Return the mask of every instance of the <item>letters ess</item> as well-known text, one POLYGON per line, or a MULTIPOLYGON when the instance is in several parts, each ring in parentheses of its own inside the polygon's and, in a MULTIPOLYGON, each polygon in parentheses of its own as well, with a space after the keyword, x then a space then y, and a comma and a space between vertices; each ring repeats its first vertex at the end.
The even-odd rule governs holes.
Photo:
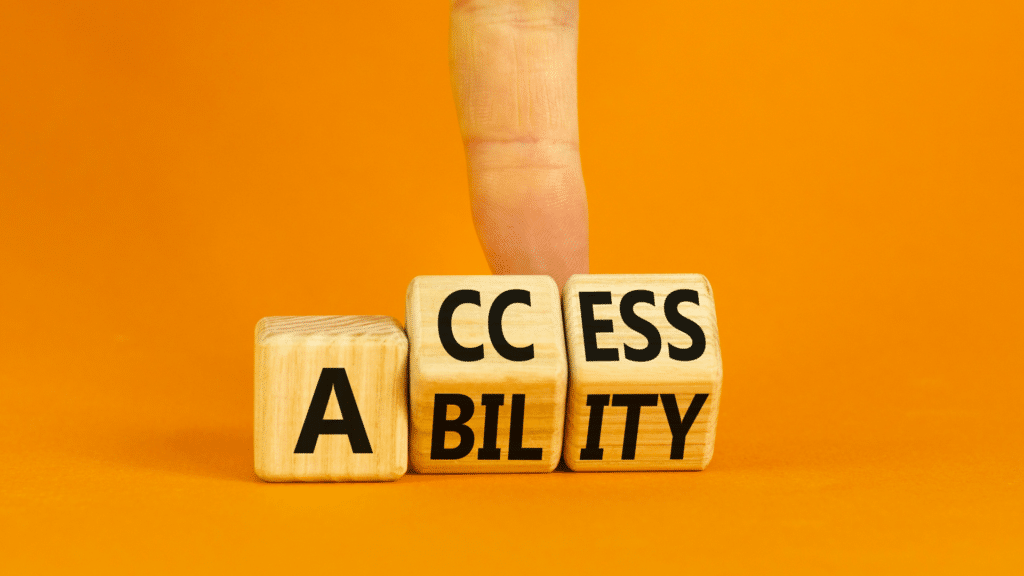
POLYGON ((722 364, 713 294, 706 278, 699 275, 575 275, 561 292, 548 276, 419 276, 408 285, 405 328, 386 316, 265 317, 256 325, 254 442, 256 475, 266 481, 381 481, 399 479, 409 468, 421 473, 472 473, 551 472, 562 459, 573 471, 665 470, 702 470, 712 458, 722 380, 722 364))

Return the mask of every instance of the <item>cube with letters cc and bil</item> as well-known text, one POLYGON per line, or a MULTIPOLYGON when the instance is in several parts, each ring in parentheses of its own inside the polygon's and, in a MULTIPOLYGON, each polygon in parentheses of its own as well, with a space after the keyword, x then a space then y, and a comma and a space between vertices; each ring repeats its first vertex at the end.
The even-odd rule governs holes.
POLYGON ((255 403, 254 426, 255 470, 258 477, 268 481, 369 481, 394 480, 406 473, 408 457, 407 374, 408 340, 396 320, 383 316, 310 316, 306 317, 266 317, 257 322, 255 340, 255 403))
POLYGON ((410 346, 410 461, 414 471, 428 473, 511 472, 551 472, 560 460, 564 420, 567 370, 559 291, 552 278, 545 276, 419 276, 412 281, 407 289, 406 320, 410 346))
POLYGON ((569 468, 578 471, 645 470, 700 470, 706 468, 713 452, 722 380, 722 366, 715 307, 710 283, 700 274, 670 275, 573 275, 562 290, 569 365, 569 379, 564 456, 569 468))

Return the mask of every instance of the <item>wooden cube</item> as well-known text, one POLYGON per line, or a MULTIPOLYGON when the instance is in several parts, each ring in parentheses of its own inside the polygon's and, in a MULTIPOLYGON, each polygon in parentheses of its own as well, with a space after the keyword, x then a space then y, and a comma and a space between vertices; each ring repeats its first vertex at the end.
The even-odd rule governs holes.
POLYGON ((410 345, 410 400, 411 422, 410 457, 413 470, 426 473, 512 472, 551 472, 560 460, 564 420, 567 372, 560 295, 554 281, 548 276, 420 276, 411 281, 407 292, 406 319, 410 345))
POLYGON ((394 319, 382 316, 313 316, 305 317, 267 317, 257 322, 255 338, 255 419, 254 424, 255 470, 258 477, 267 481, 376 481, 397 479, 406 472, 408 455, 407 371, 408 342, 403 329, 394 319))
POLYGON ((562 290, 570 371, 564 454, 567 465, 577 471, 704 469, 712 457, 722 381, 722 367, 715 308, 710 283, 700 274, 672 275, 574 275, 562 290))

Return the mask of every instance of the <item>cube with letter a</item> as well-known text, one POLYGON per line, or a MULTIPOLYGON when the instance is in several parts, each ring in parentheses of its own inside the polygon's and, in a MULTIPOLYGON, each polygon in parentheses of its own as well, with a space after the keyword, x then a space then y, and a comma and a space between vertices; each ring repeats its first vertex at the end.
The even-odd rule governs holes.
POLYGON ((545 276, 417 276, 407 290, 406 320, 410 346, 410 459, 413 470, 426 473, 509 472, 550 472, 560 462, 565 409, 567 369, 559 292, 552 278, 545 276))
POLYGON ((569 379, 564 456, 569 468, 578 471, 647 470, 703 470, 710 461, 713 451, 722 380, 722 365, 714 300, 709 282, 700 274, 670 275, 573 275, 562 290, 569 365, 569 379))
POLYGON ((254 422, 255 470, 258 477, 268 481, 373 481, 394 480, 406 473, 408 454, 407 376, 408 344, 404 331, 394 319, 383 316, 264 317, 255 328, 255 418, 254 422))

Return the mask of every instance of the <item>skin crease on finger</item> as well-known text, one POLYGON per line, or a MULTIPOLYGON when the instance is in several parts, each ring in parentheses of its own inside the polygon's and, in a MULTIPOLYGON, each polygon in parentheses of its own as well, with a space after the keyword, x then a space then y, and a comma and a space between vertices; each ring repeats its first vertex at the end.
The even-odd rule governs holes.
POLYGON ((466 153, 474 224, 491 269, 495 274, 547 274, 562 286, 570 275, 589 272, 587 202, 579 156, 576 85, 578 7, 575 1, 470 0, 451 3, 450 61, 452 82, 466 153))

